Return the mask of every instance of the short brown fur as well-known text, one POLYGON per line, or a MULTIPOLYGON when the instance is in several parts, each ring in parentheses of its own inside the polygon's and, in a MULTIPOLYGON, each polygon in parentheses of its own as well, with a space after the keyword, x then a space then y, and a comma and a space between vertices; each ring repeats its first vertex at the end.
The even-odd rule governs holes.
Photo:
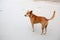
POLYGON ((53 19, 55 15, 55 11, 54 10, 53 15, 50 19, 44 18, 46 17, 38 16, 34 15, 32 9, 31 11, 27 11, 27 14, 26 12, 25 16, 29 16, 32 26, 32 30, 34 33, 34 24, 39 23, 43 24, 42 25, 41 29, 42 27, 42 31, 41 36, 43 34, 46 34, 47 30, 48 21, 53 19), (44 33, 44 29, 45 29, 45 33, 44 33))

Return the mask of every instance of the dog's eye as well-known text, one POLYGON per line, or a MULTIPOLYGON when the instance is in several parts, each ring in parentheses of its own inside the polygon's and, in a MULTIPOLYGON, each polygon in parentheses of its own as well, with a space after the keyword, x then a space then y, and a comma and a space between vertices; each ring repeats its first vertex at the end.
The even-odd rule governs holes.
POLYGON ((28 12, 27 14, 29 14, 28 12))

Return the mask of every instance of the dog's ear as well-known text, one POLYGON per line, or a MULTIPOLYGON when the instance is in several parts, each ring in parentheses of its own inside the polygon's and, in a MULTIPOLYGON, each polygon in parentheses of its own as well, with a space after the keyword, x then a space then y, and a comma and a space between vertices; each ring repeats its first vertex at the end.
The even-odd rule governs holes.
POLYGON ((34 12, 32 11, 31 9, 30 13, 34 12))
POLYGON ((56 13, 55 9, 54 12, 55 13, 56 13))
POLYGON ((31 18, 32 17, 32 13, 33 11, 31 9, 30 14, 31 18))

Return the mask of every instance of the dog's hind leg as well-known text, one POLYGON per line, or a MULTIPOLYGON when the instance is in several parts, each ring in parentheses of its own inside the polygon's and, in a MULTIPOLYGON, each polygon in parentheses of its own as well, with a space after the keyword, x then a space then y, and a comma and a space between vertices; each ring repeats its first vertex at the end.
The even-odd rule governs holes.
POLYGON ((45 32, 44 35, 45 33, 46 35, 47 29, 48 22, 45 26, 45 32))
POLYGON ((41 36, 43 34, 44 30, 44 26, 42 24, 42 31, 41 36))
POLYGON ((43 25, 42 23, 42 31, 41 36, 43 34, 46 34, 47 30, 47 27, 48 23, 44 23, 43 25), (44 29, 45 29, 45 33, 44 33, 44 29))
POLYGON ((45 33, 43 34, 46 34, 47 30, 47 24, 45 27, 45 33))

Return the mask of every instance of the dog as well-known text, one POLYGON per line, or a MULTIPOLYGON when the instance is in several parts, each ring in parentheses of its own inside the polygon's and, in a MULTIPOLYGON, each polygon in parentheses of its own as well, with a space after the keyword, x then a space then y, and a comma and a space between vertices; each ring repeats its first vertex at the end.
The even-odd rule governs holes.
POLYGON ((34 14, 33 15, 33 10, 28 11, 26 12, 25 16, 29 16, 32 26, 32 30, 34 33, 34 24, 39 23, 41 23, 42 27, 41 26, 42 31, 41 36, 42 34, 46 34, 47 30, 48 21, 53 19, 55 16, 56 11, 53 11, 53 15, 50 19, 46 19, 48 18, 42 16, 38 16, 34 14), (43 32, 45 31, 45 33, 43 32), (45 30, 44 30, 44 29, 45 29, 45 30))

